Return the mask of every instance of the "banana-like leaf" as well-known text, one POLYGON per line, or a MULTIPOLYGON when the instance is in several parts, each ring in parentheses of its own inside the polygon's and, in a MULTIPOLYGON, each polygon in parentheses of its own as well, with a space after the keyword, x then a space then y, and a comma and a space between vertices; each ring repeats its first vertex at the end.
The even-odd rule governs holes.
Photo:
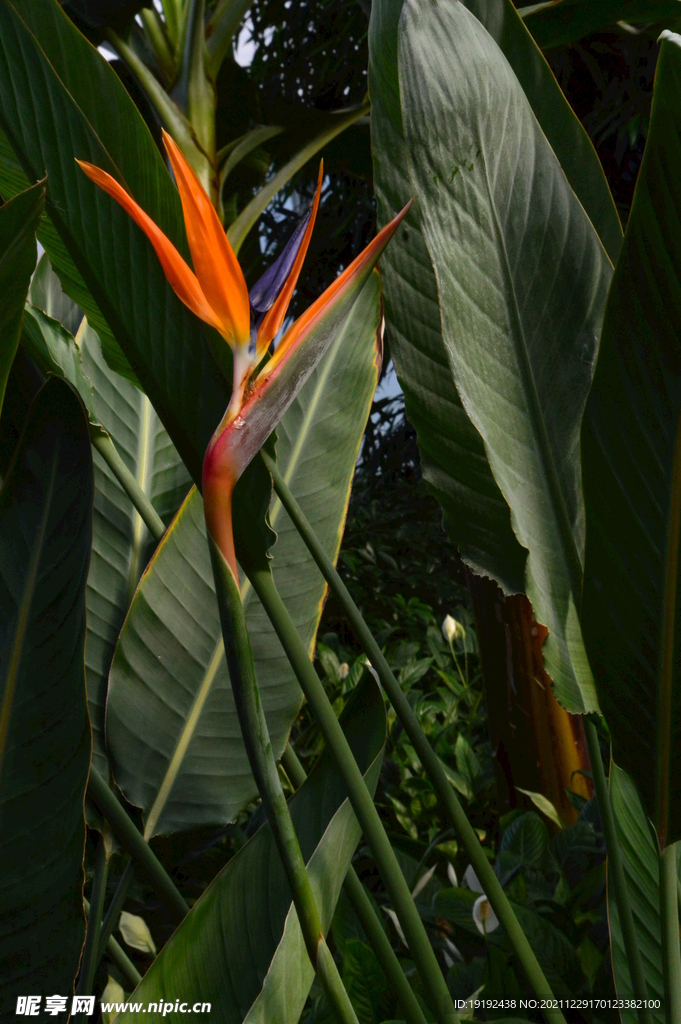
POLYGON ((0 413, 2 408, 7 381, 20 339, 22 326, 24 304, 37 257, 36 232, 44 207, 45 183, 39 183, 0 207, 0 413))
POLYGON ((503 52, 525 93, 539 124, 551 145, 570 184, 592 222, 612 262, 616 261, 622 241, 622 229, 617 209, 598 156, 586 131, 567 101, 543 55, 525 26, 511 0, 463 0, 464 4, 479 20, 503 52))
MULTIPOLYGON (((650 1010, 652 1019, 658 1024, 665 1024, 663 971, 660 923, 659 855, 633 780, 611 761, 610 780, 610 797, 618 836, 637 939, 646 982, 648 999, 660 999, 661 1010, 650 1010)), ((629 998, 633 992, 617 907, 608 876, 607 900, 613 975, 617 995, 629 998)), ((620 1013, 622 1024, 638 1024, 637 1010, 621 1009, 620 1013)))
POLYGON ((83 318, 83 312, 70 297, 66 295, 62 288, 60 281, 53 269, 48 253, 46 251, 41 257, 31 280, 29 298, 32 305, 38 308, 62 325, 68 333, 75 337, 83 318))
MULTIPOLYGON (((418 208, 413 207, 381 261, 391 352, 406 401, 408 415, 417 432, 424 475, 443 508, 450 538, 459 547, 465 560, 481 574, 495 577, 506 591, 523 591, 525 554, 512 532, 508 508, 492 476, 481 439, 463 409, 448 364, 445 346, 442 340, 436 279, 420 227, 418 208)), ((538 120, 549 139, 572 186, 613 257, 622 243, 619 219, 598 159, 585 131, 567 103, 546 62, 522 24, 510 0, 465 0, 466 5, 498 43, 517 75, 538 120)), ((397 31, 403 0, 374 0, 369 35, 372 143, 379 226, 389 221, 411 196, 399 98, 397 63, 397 31)))
POLYGON ((57 321, 30 303, 26 303, 21 339, 22 347, 45 378, 50 374, 60 377, 68 382, 78 393, 85 406, 89 421, 91 438, 105 432, 94 416, 92 385, 83 371, 81 354, 73 336, 57 321))
MULTIPOLYGON (((43 372, 64 376, 80 394, 89 416, 91 437, 102 432, 109 434, 126 465, 166 525, 172 519, 190 488, 190 477, 147 397, 127 380, 110 369, 102 355, 99 337, 84 319, 76 341, 63 325, 46 313, 59 314, 65 322, 74 323, 79 312, 60 290, 59 282, 43 256, 40 280, 31 282, 30 299, 44 307, 27 306, 21 343, 43 372)), ((108 675, 117 639, 140 576, 152 553, 154 544, 144 523, 101 455, 94 451, 95 491, 93 549, 87 592, 88 629, 85 654, 89 708, 93 731, 93 764, 106 779, 109 773, 104 741, 104 714, 108 675)))
MULTIPOLYGON (((229 822, 256 793, 231 693, 200 496, 195 490, 184 504, 144 576, 122 631, 111 670, 106 726, 107 740, 116 780, 129 801, 144 808, 146 837, 205 824, 229 822)), ((279 424, 278 465, 334 562, 338 555, 354 467, 376 384, 380 357, 380 282, 374 271, 339 334, 279 424)), ((267 616, 247 581, 241 586, 259 685, 275 755, 280 756, 301 701, 300 689, 267 616)), ((300 537, 275 499, 270 509, 270 522, 279 534, 273 553, 273 578, 299 632, 312 651, 326 590, 325 584, 300 537)))
MULTIPOLYGON (((94 451, 95 494, 93 548, 87 591, 88 630, 85 652, 89 703, 94 745, 93 762, 103 776, 108 777, 104 737, 104 718, 108 676, 119 634, 141 575, 149 560, 155 544, 141 518, 102 457, 94 451)), ((93 408, 96 416, 110 435, 121 457, 166 525, 170 522, 190 488, 192 480, 148 398, 128 381, 110 369, 103 356, 98 337, 85 322, 79 334, 84 371, 93 384, 93 408)))
POLYGON ((492 471, 512 511, 514 532, 529 552, 524 583, 536 615, 551 630, 544 651, 558 700, 571 712, 586 712, 599 706, 583 646, 576 607, 581 591, 584 525, 579 448, 581 419, 591 381, 612 267, 596 233, 566 179, 507 60, 484 28, 461 4, 432 5, 426 0, 407 0, 401 17, 398 56, 402 109, 410 172, 425 238, 438 282, 444 339, 450 364, 464 407, 483 438, 492 471))
POLYGON ((538 45, 543 49, 569 44, 591 33, 613 25, 619 21, 634 23, 652 23, 668 20, 676 20, 679 16, 679 0, 599 0, 595 3, 591 0, 564 0, 560 3, 547 5, 542 10, 535 10, 536 5, 531 5, 519 11, 538 45))
MULTIPOLYGON (((480 574, 494 577, 508 593, 523 590, 525 553, 512 532, 509 509, 491 473, 480 435, 471 423, 460 402, 442 338, 436 279, 420 227, 419 213, 413 205, 382 258, 381 268, 390 351, 405 398, 407 415, 417 432, 423 475, 442 507, 449 536, 469 565, 480 574)), ((412 197, 402 125, 397 70, 397 30, 403 0, 373 0, 369 34, 369 81, 372 100, 371 117, 372 146, 379 225, 387 223, 412 197)))
MULTIPOLYGON (((75 309, 85 310, 102 339, 109 363, 139 387, 136 376, 110 330, 108 325, 58 233, 48 213, 44 213, 36 233, 53 266, 58 269, 58 278, 75 309)), ((0 129, 0 192, 4 198, 8 199, 29 188, 31 183, 15 154, 4 132, 0 129)), ((40 288, 42 274, 39 266, 34 279, 36 287, 40 288)), ((78 325, 68 324, 68 329, 74 333, 78 325)))
MULTIPOLYGON (((130 1021, 161 1020, 164 1009, 164 996, 177 991, 189 1005, 207 1000, 212 1002, 211 1020, 221 1024, 298 1024, 314 975, 305 947, 284 870, 267 824, 263 826, 223 869, 168 942, 130 999, 147 1009, 125 1014, 130 1021), (160 1001, 160 1008, 154 1014, 148 1003, 160 1001)), ((289 805, 325 934, 330 926, 341 886, 360 836, 360 828, 347 799, 345 784, 330 755, 325 751, 303 785, 290 800, 289 805)), ((386 732, 385 706, 378 686, 367 674, 347 705, 340 722, 372 794, 377 783, 386 732)), ((172 1009, 163 1019, 170 1022, 184 1018, 172 1009)))
POLYGON ((635 781, 646 815, 655 823, 661 845, 681 839, 681 613, 679 561, 679 532, 681 517, 681 257, 677 238, 681 229, 681 204, 677 168, 681 155, 681 35, 662 41, 656 72, 650 130, 625 237, 607 305, 598 364, 585 415, 582 440, 587 539, 582 619, 585 643, 612 738, 614 759, 635 781))
MULTIPOLYGON (((122 209, 85 177, 75 161, 76 156, 114 173, 188 261, 189 255, 179 196, 144 121, 114 71, 67 18, 56 0, 34 0, 27 5, 16 0, 0 0, 0 123, 22 167, 36 179, 48 175, 47 208, 62 245, 117 340, 196 483, 200 485, 203 456, 209 439, 223 415, 230 396, 231 358, 228 346, 201 324, 177 298, 167 282, 151 244, 122 209)), ((259 460, 248 469, 234 491, 236 553, 244 547, 259 549, 262 558, 273 538, 263 519, 271 496, 271 480, 259 460)), ((66 292, 89 315, 87 295, 73 293, 61 277, 66 292)), ((61 273, 56 255, 52 254, 53 266, 61 273)))
POLYGON ((17 995, 72 991, 85 929, 82 898, 85 827, 83 806, 91 749, 83 660, 85 633, 85 591, 92 533, 93 473, 87 422, 77 396, 67 384, 53 379, 43 387, 31 407, 22 436, 0 494, 0 964, 0 1010, 4 1019, 15 1013, 17 995))

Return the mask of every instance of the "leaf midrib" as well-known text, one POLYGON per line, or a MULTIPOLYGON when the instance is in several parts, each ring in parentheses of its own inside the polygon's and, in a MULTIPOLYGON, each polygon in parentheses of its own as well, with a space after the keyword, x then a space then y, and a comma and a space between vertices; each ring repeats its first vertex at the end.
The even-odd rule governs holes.
POLYGON ((0 774, 1 774, 9 731, 13 703, 24 647, 29 618, 36 586, 38 571, 45 541, 45 534, 53 497, 60 451, 60 443, 58 435, 55 442, 49 483, 45 493, 44 509, 30 559, 28 572, 18 612, 11 648, 2 701, 0 708, 0 774))
MULTIPOLYGON (((136 481, 143 492, 150 498, 149 478, 150 470, 152 441, 151 436, 151 404, 146 394, 140 393, 138 449, 136 463, 136 481)), ((132 514, 132 539, 128 583, 128 608, 131 602, 141 574, 141 562, 143 547, 147 537, 147 529, 137 509, 133 505, 132 514)))
POLYGON ((488 194, 500 257, 500 264, 509 294, 509 308, 514 346, 521 374, 531 427, 539 453, 549 497, 561 540, 562 553, 568 574, 573 601, 578 612, 580 607, 582 583, 582 567, 548 435, 534 376, 526 338, 519 311, 517 297, 504 237, 488 174, 487 159, 483 163, 488 194))

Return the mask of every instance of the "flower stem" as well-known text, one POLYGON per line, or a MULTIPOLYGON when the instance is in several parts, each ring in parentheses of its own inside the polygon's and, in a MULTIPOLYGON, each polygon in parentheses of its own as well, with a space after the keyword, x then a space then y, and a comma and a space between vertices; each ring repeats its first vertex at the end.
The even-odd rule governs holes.
MULTIPOLYGON (((406 1024, 426 1024, 426 1019, 414 992, 405 975, 390 942, 361 881, 351 864, 346 875, 343 886, 363 929, 400 1005, 406 1024)), ((301 786, 307 777, 304 769, 289 742, 282 756, 282 764, 289 779, 295 788, 301 786)))
POLYGON ((675 1024, 681 1020, 681 956, 679 930, 678 897, 677 892, 678 884, 676 864, 676 845, 672 844, 664 849, 660 855, 659 869, 660 883, 660 908, 665 1004, 665 1016, 667 1024, 675 1024))
POLYGON ((451 639, 449 642, 450 649, 456 669, 463 685, 465 690, 468 688, 467 679, 467 662, 466 665, 466 679, 461 670, 453 645, 453 641, 451 639))
POLYGON ((121 912, 134 877, 134 871, 133 860, 129 858, 103 921, 100 936, 98 958, 98 963, 104 955, 110 937, 119 920, 121 912))
POLYGON ((238 583, 231 568, 209 534, 209 543, 222 629, 233 694, 250 766, 260 793, 274 838, 292 890, 293 899, 308 955, 339 1024, 357 1024, 357 1019, 325 940, 305 864, 280 780, 256 680, 251 648, 238 583))
MULTIPOLYGON (((589 716, 584 716, 584 725, 591 768, 607 851, 609 878, 615 897, 634 997, 643 1001, 647 1000, 647 988, 633 918, 622 858, 600 748, 596 726, 589 716)), ((638 1017, 642 1024, 653 1024, 650 1012, 641 1006, 638 1010, 638 1017)))
POLYGON ((79 979, 76 994, 81 995, 92 995, 96 969, 98 961, 99 940, 106 889, 109 859, 105 838, 102 833, 97 847, 89 913, 79 979))
POLYGON ((250 581, 275 630, 312 710, 323 737, 346 783, 350 800, 407 940, 411 954, 423 983, 427 999, 439 1024, 449 1024, 459 1021, 452 999, 421 919, 373 801, 327 695, 275 585, 271 572, 269 567, 247 570, 250 581))
MULTIPOLYGON (((424 733, 407 699, 389 667, 386 660, 346 587, 271 458, 266 453, 260 452, 272 476, 276 492, 339 603, 345 612, 360 643, 375 669, 399 719, 435 789, 447 817, 459 834, 470 858, 472 865, 534 991, 539 998, 552 998, 550 986, 471 825, 468 820, 436 754, 424 733)), ((551 1021, 564 1024, 563 1014, 553 1012, 550 1016, 551 1021)))
POLYGON ((108 785, 94 767, 91 767, 87 790, 87 795, 106 820, 115 836, 131 856, 163 902, 169 909, 178 923, 183 920, 190 908, 155 855, 108 785))
MULTIPOLYGON (((116 940, 111 935, 106 942, 106 952, 110 959, 119 969, 133 990, 141 982, 142 976, 116 940)), ((88 900, 84 899, 85 911, 89 921, 90 909, 90 904, 88 900)))

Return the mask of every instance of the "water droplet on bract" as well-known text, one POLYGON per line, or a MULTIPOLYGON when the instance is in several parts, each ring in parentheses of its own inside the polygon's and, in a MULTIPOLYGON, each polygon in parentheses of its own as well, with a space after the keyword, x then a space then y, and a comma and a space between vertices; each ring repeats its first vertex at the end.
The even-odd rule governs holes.
POLYGON ((245 424, 245 420, 241 416, 237 416, 235 420, 233 425, 235 429, 240 430, 245 424))

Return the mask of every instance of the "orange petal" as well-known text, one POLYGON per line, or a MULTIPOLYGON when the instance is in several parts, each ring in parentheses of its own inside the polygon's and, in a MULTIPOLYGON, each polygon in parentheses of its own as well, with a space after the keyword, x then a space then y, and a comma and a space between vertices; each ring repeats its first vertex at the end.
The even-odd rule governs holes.
POLYGON ((300 273, 309 245, 319 205, 323 175, 323 159, 320 163, 317 188, 313 202, 312 212, 295 261, 285 284, 276 300, 263 319, 258 330, 256 356, 256 363, 259 362, 266 349, 279 330, 283 321, 300 273))
POLYGON ((80 167, 91 180, 116 200, 146 234, 155 250, 167 279, 179 299, 200 319, 221 331, 221 323, 206 298, 197 278, 175 247, 151 219, 114 178, 102 169, 83 161, 76 160, 80 167))
POLYGON ((223 337, 233 337, 237 344, 243 344, 250 339, 250 311, 247 286, 243 274, 217 214, 208 196, 174 140, 164 131, 164 144, 174 171, 182 203, 188 240, 195 271, 207 299, 221 321, 223 337))
POLYGON ((272 357, 266 364, 255 381, 255 392, 257 393, 261 385, 273 375, 284 360, 288 359, 293 348, 306 338, 310 330, 315 324, 351 284, 355 278, 362 274, 368 265, 373 266, 406 214, 411 205, 411 201, 381 230, 359 255, 336 279, 325 291, 294 323, 285 334, 272 357))

